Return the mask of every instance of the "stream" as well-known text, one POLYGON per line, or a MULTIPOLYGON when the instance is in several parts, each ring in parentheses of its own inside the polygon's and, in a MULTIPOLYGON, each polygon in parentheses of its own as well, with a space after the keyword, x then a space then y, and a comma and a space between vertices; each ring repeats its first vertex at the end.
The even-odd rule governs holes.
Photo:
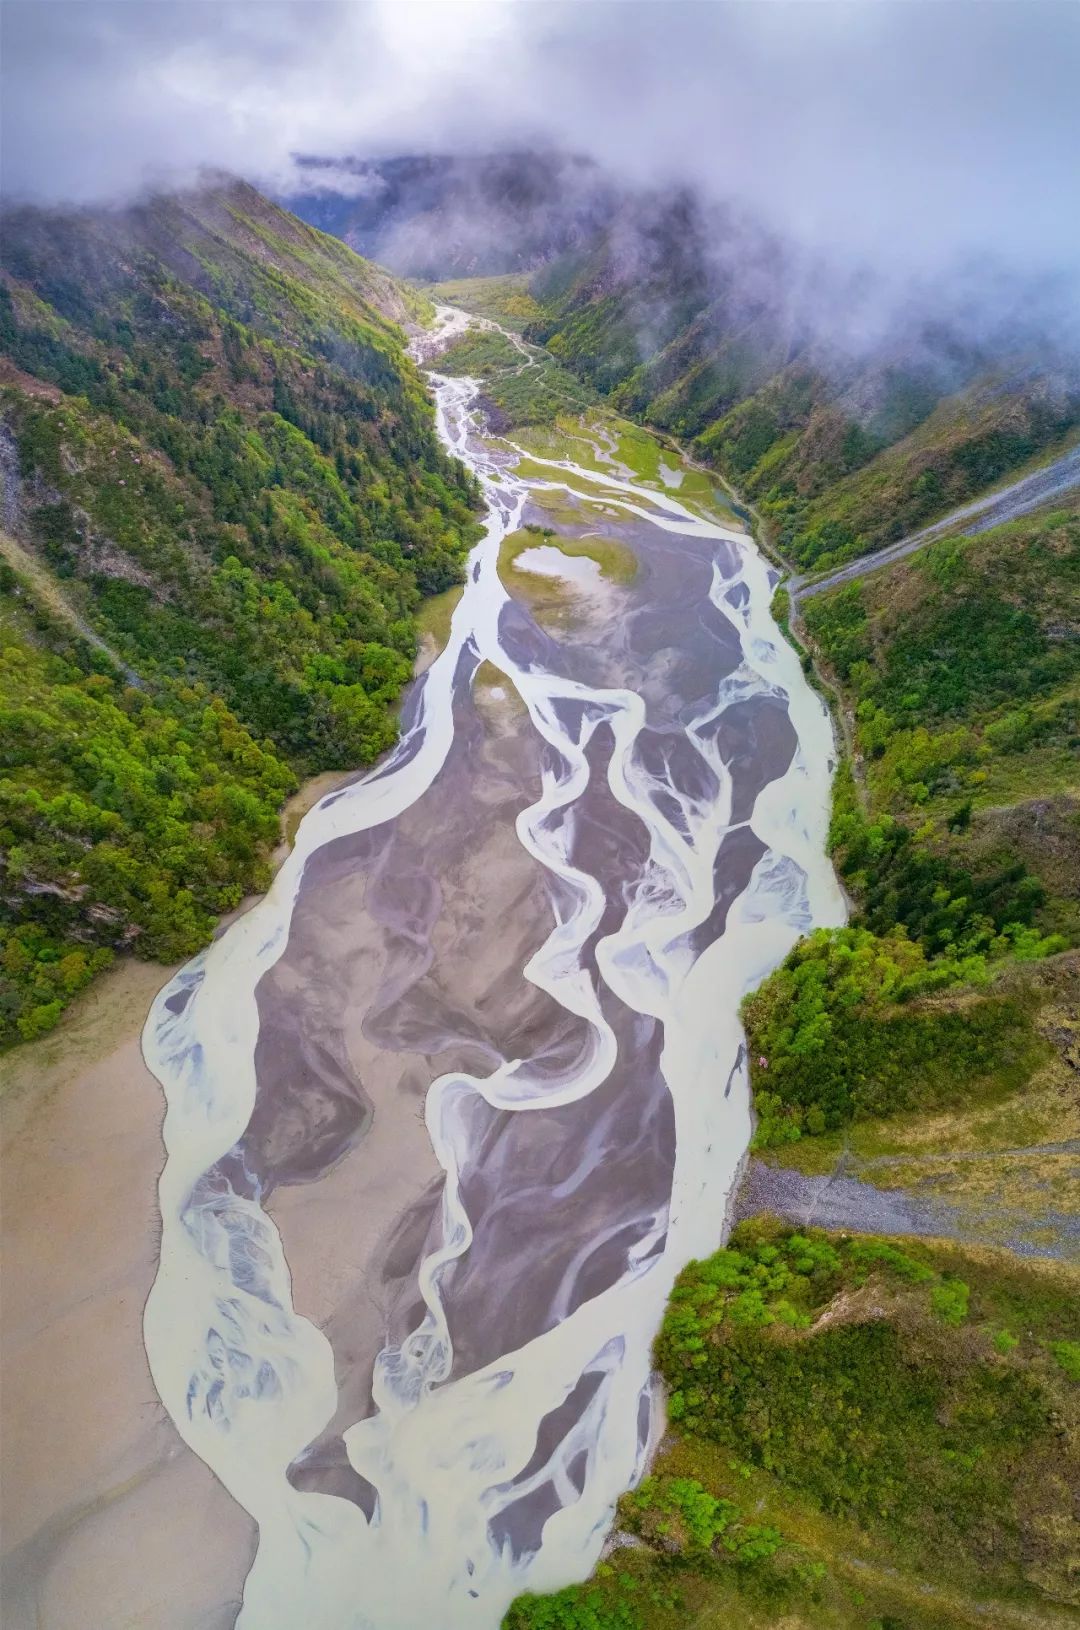
MULTIPOLYGON (((495 1630, 514 1595, 583 1579, 599 1558, 618 1496, 641 1475, 664 1424, 649 1353, 676 1272, 718 1246, 751 1129, 740 1001, 811 927, 841 922, 844 907, 825 853, 833 743, 827 713, 769 615, 774 574, 747 535, 681 500, 677 474, 648 485, 617 465, 530 457, 527 477, 512 446, 481 434, 477 381, 431 374, 440 440, 478 476, 488 510, 444 649, 406 695, 399 745, 369 773, 325 797, 306 817, 268 895, 177 974, 156 999, 143 1036, 144 1057, 167 1097, 160 1264, 143 1325, 154 1384, 179 1433, 258 1523, 259 1543, 236 1624, 251 1630, 495 1630), (632 583, 568 569, 561 611, 543 618, 499 578, 500 544, 526 522, 552 528, 533 578, 547 584, 553 545, 598 533, 638 560, 632 583)), ((440 307, 436 343, 468 320, 440 307)))

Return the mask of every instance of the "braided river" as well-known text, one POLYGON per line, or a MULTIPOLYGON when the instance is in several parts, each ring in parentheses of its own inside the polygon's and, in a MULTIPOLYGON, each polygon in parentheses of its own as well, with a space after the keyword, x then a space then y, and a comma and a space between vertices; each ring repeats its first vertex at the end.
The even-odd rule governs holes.
MULTIPOLYGON (((649 482, 621 464, 602 436, 574 458, 542 456, 484 432, 478 381, 429 372, 442 443, 476 473, 488 509, 442 649, 406 694, 399 745, 375 769, 328 794, 307 816, 269 894, 173 978, 156 999, 143 1036, 143 1055, 167 1096, 160 1261, 143 1328, 154 1384, 181 1436, 256 1521, 260 1538, 236 1624, 249 1630, 495 1630, 514 1595, 582 1579, 599 1558, 619 1494, 641 1476, 664 1423, 649 1350, 678 1269, 718 1246, 752 1128, 739 1002, 809 929, 842 921, 843 903, 825 853, 833 743, 828 715, 769 613, 776 574, 731 513, 682 496, 677 463, 649 482), (527 578, 562 599, 554 616, 504 585, 527 578), (506 571, 504 541, 528 526, 545 528, 506 571), (615 581, 591 537, 637 564, 615 581)), ((418 357, 437 370, 439 342, 467 320, 441 307, 435 337, 418 343, 418 357)))

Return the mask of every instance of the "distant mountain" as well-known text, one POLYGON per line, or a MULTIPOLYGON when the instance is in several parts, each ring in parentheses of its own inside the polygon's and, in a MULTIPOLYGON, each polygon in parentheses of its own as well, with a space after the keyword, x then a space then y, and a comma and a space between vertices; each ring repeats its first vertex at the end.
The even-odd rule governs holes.
POLYGON ((0 1043, 50 1028, 65 1001, 117 947, 170 961, 195 951, 219 915, 266 881, 266 856, 278 838, 277 806, 299 772, 367 763, 395 739, 394 703, 411 671, 418 598, 458 581, 477 502, 471 478, 438 447, 430 403, 398 325, 423 309, 415 292, 235 181, 117 213, 20 210, 4 216, 0 257, 0 656, 5 707, 0 713, 0 1043))
POLYGON ((557 255, 587 243, 613 215, 620 191, 589 159, 559 153, 516 152, 483 156, 451 155, 402 156, 377 161, 304 159, 300 162, 312 185, 281 200, 296 215, 349 244, 353 249, 401 274, 425 281, 535 269, 557 255))

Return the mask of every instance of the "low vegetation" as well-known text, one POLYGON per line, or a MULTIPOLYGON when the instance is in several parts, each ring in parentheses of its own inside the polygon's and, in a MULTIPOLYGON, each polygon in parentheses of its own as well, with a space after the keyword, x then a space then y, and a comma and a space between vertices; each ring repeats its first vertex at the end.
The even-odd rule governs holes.
POLYGON ((523 352, 504 333, 474 328, 440 355, 438 367, 445 373, 468 375, 484 382, 482 401, 490 427, 497 432, 525 425, 552 424, 561 413, 579 412, 593 400, 592 394, 574 375, 559 367, 550 356, 533 348, 523 352))
POLYGON ((438 283, 431 288, 431 297, 439 302, 463 308, 518 332, 542 314, 542 309, 529 290, 530 273, 512 273, 499 275, 454 279, 438 283))
POLYGON ((1012 979, 1007 995, 998 988, 1001 968, 1057 954, 1080 941, 1080 804, 1076 802, 1077 684, 1080 673, 1080 515, 1075 506, 963 539, 945 539, 905 561, 805 602, 806 628, 853 717, 860 779, 847 764, 837 777, 832 832, 833 856, 858 906, 854 927, 805 940, 746 1004, 761 1148, 834 1131, 854 1120, 963 1105, 1020 1091, 1046 1060, 1048 1047, 1036 1028, 1041 998, 1032 982, 1012 979))
POLYGON ((1047 1055, 1026 1005, 1015 997, 971 992, 963 1001, 919 998, 927 991, 956 984, 971 972, 950 959, 927 959, 921 947, 900 934, 880 937, 862 928, 818 932, 802 943, 745 1004, 744 1018, 755 1064, 756 1149, 841 1129, 853 1120, 916 1110, 931 1111, 971 1102, 975 1096, 1001 1096, 1024 1086, 1047 1055))
POLYGON ((633 1546, 614 1550, 589 1583, 548 1598, 523 1598, 507 1614, 506 1630, 655 1630, 718 1623, 840 1627, 1065 1626, 1078 1599, 1070 1514, 1076 1486, 1080 1395, 1073 1377, 1077 1281, 1070 1273, 984 1251, 792 1228, 767 1218, 740 1225, 727 1248, 682 1272, 655 1347, 675 1428, 649 1477, 620 1503, 618 1528, 633 1546))

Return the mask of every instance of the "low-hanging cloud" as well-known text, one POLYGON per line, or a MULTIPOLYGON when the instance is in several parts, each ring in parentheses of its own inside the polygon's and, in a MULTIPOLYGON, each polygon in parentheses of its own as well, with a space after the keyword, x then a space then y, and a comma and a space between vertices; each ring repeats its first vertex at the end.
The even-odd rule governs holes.
POLYGON ((1080 7, 1070 2, 893 4, 888 0, 829 0, 821 4, 677 0, 439 0, 270 0, 178 0, 6 0, 3 10, 4 195, 48 202, 116 202, 153 187, 188 182, 205 166, 232 170, 279 189, 288 187, 297 152, 339 158, 425 150, 473 152, 537 143, 588 153, 616 173, 649 184, 691 182, 713 198, 736 198, 790 238, 904 275, 987 257, 1021 272, 1079 273, 1080 7))

